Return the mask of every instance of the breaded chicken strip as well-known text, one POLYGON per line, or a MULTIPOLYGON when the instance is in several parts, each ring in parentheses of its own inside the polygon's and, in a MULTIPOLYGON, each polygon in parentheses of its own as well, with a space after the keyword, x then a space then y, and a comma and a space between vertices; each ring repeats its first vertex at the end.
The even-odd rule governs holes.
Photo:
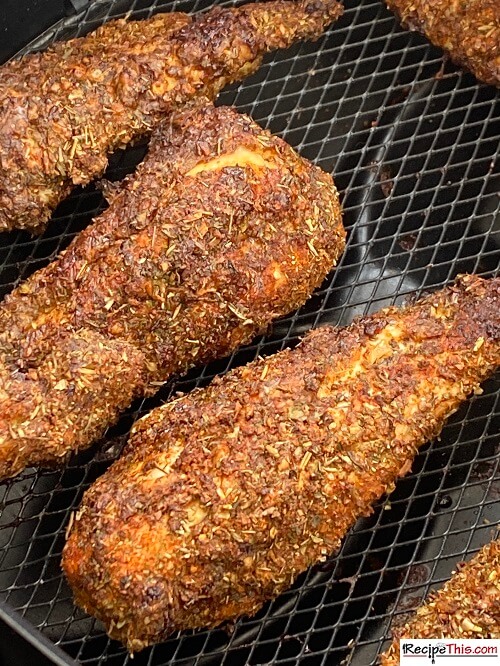
POLYGON ((272 320, 302 305, 335 264, 344 248, 345 237, 338 196, 331 176, 300 157, 288 145, 229 108, 209 108, 177 115, 154 135, 145 163, 112 194, 110 205, 54 262, 36 273, 12 292, 0 306, 0 478, 13 475, 30 465, 62 462, 68 453, 89 446, 136 396, 152 393, 173 374, 229 353, 267 327, 272 320))
POLYGON ((241 367, 204 388, 154 410, 137 423, 124 454, 85 494, 63 553, 63 566, 77 603, 103 621, 111 637, 121 640, 132 651, 165 639, 173 630, 211 626, 256 612, 263 604, 288 588, 299 574, 337 549, 341 539, 358 518, 371 512, 373 502, 392 489, 398 477, 408 472, 419 446, 439 434, 447 417, 500 365, 500 280, 464 276, 451 286, 402 309, 388 308, 342 329, 323 327, 307 335, 299 347, 241 367))
POLYGON ((343 11, 337 0, 275 0, 271 2, 255 3, 234 9, 218 7, 194 17, 179 13, 161 14, 144 21, 114 21, 83 38, 56 44, 44 53, 29 55, 0 69, 0 231, 21 228, 36 233, 43 231, 54 208, 77 185, 85 185, 104 172, 110 152, 148 134, 169 113, 185 105, 213 100, 225 85, 242 79, 256 70, 266 52, 286 47, 301 39, 316 39, 343 11))
POLYGON ((468 69, 480 80, 495 86, 500 87, 500 0, 386 0, 387 6, 398 15, 404 27, 422 33, 435 45, 445 50, 454 62, 468 69))
POLYGON ((493 638, 500 639, 500 538, 484 546, 477 555, 461 567, 437 593, 433 593, 427 602, 418 609, 414 617, 407 623, 393 632, 394 640, 388 651, 381 656, 381 666, 397 666, 400 662, 400 638, 432 639, 437 638, 478 639, 493 638))

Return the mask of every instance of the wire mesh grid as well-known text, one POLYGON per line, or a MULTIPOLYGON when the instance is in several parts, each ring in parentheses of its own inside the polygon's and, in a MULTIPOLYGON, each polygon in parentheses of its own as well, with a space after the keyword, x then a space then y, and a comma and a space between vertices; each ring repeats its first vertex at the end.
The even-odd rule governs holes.
MULTIPOLYGON (((101 625, 74 606, 60 570, 60 558, 68 516, 78 505, 83 492, 115 459, 135 418, 178 392, 205 385, 218 373, 293 344, 309 328, 327 323, 347 324, 356 316, 441 286, 463 271, 488 276, 498 274, 500 262, 500 94, 452 66, 421 37, 401 30, 379 0, 347 0, 344 17, 316 44, 302 44, 269 57, 253 77, 221 94, 219 103, 232 104, 292 144, 303 155, 333 173, 342 197, 349 244, 339 265, 303 308, 279 321, 251 345, 163 387, 155 398, 136 403, 96 446, 72 459, 63 470, 27 471, 15 480, 0 484, 0 600, 23 615, 70 656, 84 664, 130 664, 125 648, 107 638, 101 625)), ((432 587, 447 579, 456 564, 491 539, 500 519, 499 382, 494 378, 448 422, 439 441, 426 446, 417 457, 411 473, 348 534, 339 553, 303 574, 292 588, 253 617, 214 631, 185 632, 135 656, 133 666, 173 664, 352 664, 373 665, 393 623, 402 621, 432 587)), ((51 261, 104 205, 101 194, 92 186, 74 193, 58 209, 46 233, 36 240, 21 232, 0 235, 0 289, 2 295, 35 270, 51 261)), ((160 10, 197 11, 208 7, 203 1, 97 0, 76 16, 61 21, 26 49, 42 48, 53 40, 84 34, 110 18, 127 15, 143 19, 160 10)), ((117 180, 133 169, 145 151, 140 145, 112 157, 107 177, 117 180)))

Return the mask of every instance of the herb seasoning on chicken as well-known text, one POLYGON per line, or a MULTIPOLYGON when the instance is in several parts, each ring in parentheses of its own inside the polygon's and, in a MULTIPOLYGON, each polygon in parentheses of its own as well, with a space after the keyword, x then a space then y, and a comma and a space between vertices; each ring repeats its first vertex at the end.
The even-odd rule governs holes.
POLYGON ((135 651, 163 639, 173 630, 211 626, 253 613, 292 584, 299 573, 336 550, 342 537, 358 518, 371 512, 372 503, 394 487, 396 479, 409 471, 418 447, 439 434, 445 421, 500 363, 500 279, 489 280, 464 276, 451 286, 403 309, 391 308, 358 320, 344 329, 321 328, 307 335, 299 347, 239 368, 204 388, 153 411, 136 424, 123 456, 86 492, 63 553, 63 566, 77 603, 103 621, 109 634, 135 651))
POLYGON ((433 44, 445 50, 456 64, 466 67, 480 80, 495 86, 500 86, 500 0, 386 0, 387 6, 398 15, 403 26, 409 29, 423 33, 433 44))
POLYGON ((446 638, 467 639, 491 638, 500 639, 500 540, 496 540, 487 545, 472 559, 461 567, 444 586, 441 590, 432 594, 429 600, 417 610, 413 619, 393 632, 394 640, 388 651, 381 656, 381 666, 396 666, 400 663, 399 654, 399 642, 401 638, 436 639, 446 638))
POLYGON ((257 69, 265 52, 286 47, 299 39, 317 39, 326 27, 342 13, 338 0, 277 0, 272 2, 250 4, 236 9, 217 8, 193 18, 179 13, 159 15, 144 21, 109 23, 89 36, 57 44, 44 53, 32 55, 5 65, 0 72, 0 231, 18 228, 41 233, 55 206, 77 185, 86 184, 104 172, 110 152, 150 132, 166 114, 192 100, 213 99, 225 85, 243 78, 257 69))
POLYGON ((149 153, 137 172, 111 193, 110 207, 79 235, 58 259, 20 285, 0 306, 0 478, 15 474, 28 465, 60 460, 69 452, 89 445, 137 395, 154 392, 169 376, 228 353, 264 330, 272 320, 302 305, 335 264, 345 245, 338 195, 330 175, 301 158, 288 145, 229 108, 207 108, 176 115, 153 136, 149 153))

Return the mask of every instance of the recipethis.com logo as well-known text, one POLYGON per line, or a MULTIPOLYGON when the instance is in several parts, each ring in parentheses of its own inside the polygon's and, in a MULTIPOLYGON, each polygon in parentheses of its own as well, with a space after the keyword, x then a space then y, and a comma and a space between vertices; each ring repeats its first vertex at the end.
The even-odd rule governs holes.
POLYGON ((437 664, 443 666, 500 666, 500 640, 493 639, 400 639, 400 666, 422 666, 432 664, 437 664))

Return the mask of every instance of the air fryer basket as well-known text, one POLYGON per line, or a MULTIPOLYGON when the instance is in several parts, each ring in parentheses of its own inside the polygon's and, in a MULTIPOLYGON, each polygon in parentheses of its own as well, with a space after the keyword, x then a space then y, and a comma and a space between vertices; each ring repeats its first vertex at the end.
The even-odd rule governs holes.
MULTIPOLYGON (((295 343, 306 330, 326 323, 347 324, 356 316, 440 287, 464 271, 490 276, 500 273, 500 93, 454 67, 422 37, 403 31, 380 0, 346 0, 346 13, 318 43, 300 45, 267 58, 256 75, 222 94, 218 103, 233 104, 297 148, 300 153, 333 174, 341 194, 349 235, 347 249, 338 267, 302 309, 278 321, 267 334, 231 356, 168 383, 156 398, 136 403, 102 441, 58 470, 28 470, 17 479, 0 484, 0 615, 58 663, 107 664, 136 666, 242 664, 373 665, 393 623, 402 621, 429 590, 448 578, 455 565, 493 537, 500 518, 499 377, 485 383, 483 392, 465 404, 446 426, 440 439, 423 448, 410 473, 389 497, 378 503, 371 518, 360 520, 344 541, 339 553, 300 576, 294 587, 264 608, 256 617, 240 620, 233 626, 211 631, 185 632, 131 658, 123 647, 107 638, 100 624, 75 607, 59 568, 66 524, 85 490, 117 456, 133 420, 177 392, 205 385, 217 374, 295 343)), ((46 233, 36 240, 21 232, 0 235, 0 296, 56 256, 104 205, 101 194, 92 185, 75 193, 59 207, 46 233)), ((74 16, 57 23, 25 51, 42 48, 54 40, 81 35, 116 16, 146 17, 161 10, 197 11, 208 7, 202 0, 162 2, 154 0, 95 0, 74 16)), ((144 153, 143 145, 113 156, 107 177, 118 179, 132 170, 144 153)))

